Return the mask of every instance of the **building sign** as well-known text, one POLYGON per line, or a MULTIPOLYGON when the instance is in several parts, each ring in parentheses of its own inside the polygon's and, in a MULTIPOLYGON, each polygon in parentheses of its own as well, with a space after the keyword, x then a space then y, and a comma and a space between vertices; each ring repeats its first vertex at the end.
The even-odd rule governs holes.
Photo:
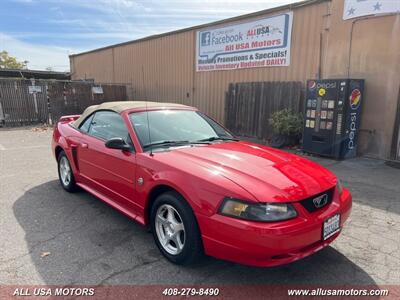
POLYGON ((208 71, 225 70, 258 67, 290 66, 290 52, 292 21, 292 12, 287 13, 240 24, 212 29, 206 29, 197 32, 196 49, 196 67, 197 71, 208 71))
POLYGON ((400 13, 400 0, 346 0, 344 5, 343 18, 345 20, 358 17, 377 14, 394 13, 400 13))
POLYGON ((33 85, 32 86, 28 86, 29 95, 30 94, 34 94, 43 92, 42 91, 41 86, 37 86, 33 85))
POLYGON ((101 86, 93 86, 92 89, 92 93, 95 94, 103 94, 103 90, 101 86))

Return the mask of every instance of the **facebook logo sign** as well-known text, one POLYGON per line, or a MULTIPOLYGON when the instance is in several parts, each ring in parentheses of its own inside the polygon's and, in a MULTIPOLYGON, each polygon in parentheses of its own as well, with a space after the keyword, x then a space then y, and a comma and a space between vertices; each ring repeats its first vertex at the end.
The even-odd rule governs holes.
POLYGON ((211 42, 211 33, 209 32, 204 32, 202 33, 201 34, 201 46, 209 46, 211 42))

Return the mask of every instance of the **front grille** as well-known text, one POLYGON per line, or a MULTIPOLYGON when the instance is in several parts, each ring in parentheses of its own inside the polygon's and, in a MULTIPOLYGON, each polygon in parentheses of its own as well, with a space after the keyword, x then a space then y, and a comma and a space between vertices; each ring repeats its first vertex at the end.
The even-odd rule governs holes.
POLYGON ((303 207, 309 212, 313 212, 323 208, 327 206, 332 202, 335 187, 332 188, 324 192, 320 193, 308 198, 301 201, 300 202, 303 207), (327 199, 326 200, 326 204, 325 202, 324 195, 326 195, 327 199), (320 198, 315 201, 313 200, 317 198, 320 198), (319 204, 323 204, 324 205, 319 205, 319 204))

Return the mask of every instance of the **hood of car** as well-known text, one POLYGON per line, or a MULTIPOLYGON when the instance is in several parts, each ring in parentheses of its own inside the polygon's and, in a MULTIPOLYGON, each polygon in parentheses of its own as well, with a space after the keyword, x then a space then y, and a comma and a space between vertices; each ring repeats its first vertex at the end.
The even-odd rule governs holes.
POLYGON ((233 142, 216 143, 211 145, 190 147, 176 148, 168 153, 172 161, 181 160, 189 162, 193 165, 197 165, 207 169, 215 175, 220 175, 232 181, 254 196, 259 202, 291 202, 301 200, 332 188, 336 183, 336 178, 334 174, 317 164, 301 157, 278 150, 256 144, 241 141, 239 142, 231 141, 233 142))

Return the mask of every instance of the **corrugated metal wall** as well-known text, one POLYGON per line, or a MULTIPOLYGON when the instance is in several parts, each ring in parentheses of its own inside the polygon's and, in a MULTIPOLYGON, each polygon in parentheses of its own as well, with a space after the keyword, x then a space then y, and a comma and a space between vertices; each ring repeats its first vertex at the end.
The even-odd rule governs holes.
POLYGON ((109 83, 114 83, 113 76, 114 71, 113 64, 113 49, 107 49, 102 51, 92 52, 89 57, 88 55, 82 56, 78 56, 70 60, 71 66, 71 79, 95 79, 96 82, 109 83))
MULTIPOLYGON (((234 82, 269 81, 304 81, 308 78, 315 77, 318 70, 320 33, 323 28, 327 6, 326 2, 294 8, 291 55, 291 67, 277 67, 244 69, 228 71, 195 72, 195 58, 196 30, 192 30, 106 49, 81 55, 71 57, 72 79, 95 78, 96 82, 128 83, 132 85, 134 99, 146 99, 158 101, 171 101, 195 106, 222 122, 224 121, 224 111, 225 93, 228 89, 229 83, 234 82)), ((223 24, 232 24, 276 14, 282 11, 223 24)))
POLYGON ((398 99, 400 79, 400 14, 371 16, 343 21, 342 17, 343 11, 343 1, 333 1, 329 3, 330 18, 327 30, 324 34, 324 38, 327 43, 323 53, 323 64, 322 74, 324 78, 365 78, 365 90, 358 149, 361 154, 382 158, 390 158, 390 154, 398 99))
MULTIPOLYGON (((177 102, 198 107, 219 121, 224 123, 224 112, 225 94, 228 89, 229 83, 271 81, 304 81, 320 74, 322 78, 344 78, 348 76, 366 79, 365 100, 361 124, 359 150, 361 154, 383 158, 389 158, 393 138, 400 79, 400 15, 373 16, 342 21, 344 0, 317 0, 292 6, 293 18, 291 53, 291 62, 289 67, 271 67, 205 72, 195 72, 195 49, 197 28, 115 46, 77 55, 71 57, 72 79, 93 78, 99 82, 127 83, 133 87, 133 99, 142 99, 177 102)), ((213 28, 252 20, 285 12, 290 8, 259 13, 210 25, 213 28)))

